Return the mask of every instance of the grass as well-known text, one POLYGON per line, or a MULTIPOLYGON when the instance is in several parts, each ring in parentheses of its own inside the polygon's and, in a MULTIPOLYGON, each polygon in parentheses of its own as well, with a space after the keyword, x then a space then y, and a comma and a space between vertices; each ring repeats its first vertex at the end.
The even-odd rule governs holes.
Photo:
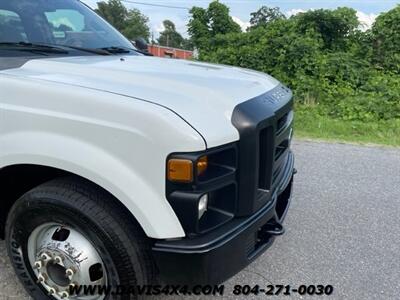
POLYGON ((331 118, 327 116, 320 116, 313 107, 296 106, 295 134, 299 138, 305 138, 356 143, 365 144, 374 144, 394 146, 400 146, 400 120, 378 121, 371 122, 351 121, 345 121, 331 118))

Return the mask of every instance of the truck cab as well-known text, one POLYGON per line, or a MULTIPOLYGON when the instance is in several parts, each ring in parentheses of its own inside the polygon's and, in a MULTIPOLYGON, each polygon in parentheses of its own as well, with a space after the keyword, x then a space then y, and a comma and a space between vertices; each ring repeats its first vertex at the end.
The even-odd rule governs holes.
MULTIPOLYGON (((33 299, 88 299, 83 295, 71 294, 71 288, 90 285, 123 286, 151 285, 159 282, 191 285, 221 283, 249 264, 271 246, 276 236, 284 234, 283 224, 291 199, 294 171, 294 157, 290 148, 293 132, 293 96, 291 90, 269 75, 246 69, 185 60, 175 60, 144 56, 130 42, 87 6, 76 0, 26 0, 12 1, 0 0, 0 179, 1 185, 0 236, 5 238, 9 255, 17 275, 33 299)), ((115 299, 136 299, 136 294, 115 299)), ((105 299, 104 294, 90 299, 105 299)))

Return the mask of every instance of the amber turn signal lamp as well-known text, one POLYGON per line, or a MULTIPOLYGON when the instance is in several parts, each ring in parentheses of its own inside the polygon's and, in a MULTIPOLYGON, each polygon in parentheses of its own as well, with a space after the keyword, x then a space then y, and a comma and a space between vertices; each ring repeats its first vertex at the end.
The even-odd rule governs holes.
POLYGON ((169 181, 178 182, 184 182, 188 183, 193 181, 193 164, 191 160, 181 159, 170 159, 168 162, 168 168, 167 172, 168 178, 169 181))
POLYGON ((208 166, 208 157, 206 156, 202 156, 197 162, 197 174, 200 175, 204 173, 207 170, 208 166))

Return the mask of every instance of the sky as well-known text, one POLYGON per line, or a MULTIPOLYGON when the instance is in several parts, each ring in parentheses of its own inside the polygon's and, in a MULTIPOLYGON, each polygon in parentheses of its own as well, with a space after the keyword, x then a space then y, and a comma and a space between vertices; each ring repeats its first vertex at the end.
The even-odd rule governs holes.
MULTIPOLYGON (((264 5, 271 7, 279 7, 283 12, 289 16, 293 14, 311 9, 325 8, 332 9, 344 6, 351 7, 358 11, 358 16, 360 20, 366 29, 372 25, 375 18, 381 13, 389 10, 400 4, 400 0, 305 0, 301 1, 287 0, 219 0, 230 8, 230 12, 236 22, 240 24, 244 30, 247 27, 250 19, 250 13, 259 10, 257 9, 264 5)), ((188 9, 153 7, 145 4, 155 4, 190 8, 193 6, 207 7, 211 0, 127 0, 130 1, 144 3, 142 4, 123 2, 128 8, 136 8, 146 15, 150 18, 150 26, 155 38, 159 36, 159 32, 163 30, 162 21, 168 19, 175 23, 178 31, 187 37, 186 28, 189 18, 188 9)), ((95 9, 97 0, 81 0, 95 9)))

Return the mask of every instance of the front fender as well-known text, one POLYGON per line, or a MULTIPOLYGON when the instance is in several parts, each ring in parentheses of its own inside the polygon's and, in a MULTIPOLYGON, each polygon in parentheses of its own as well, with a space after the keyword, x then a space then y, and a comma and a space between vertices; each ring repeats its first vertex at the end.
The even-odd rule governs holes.
POLYGON ((8 81, 1 81, 0 90, 4 91, 0 97, 0 168, 17 164, 33 164, 53 167, 79 175, 97 184, 112 194, 127 207, 135 217, 149 237, 161 239, 184 237, 185 234, 174 212, 165 197, 165 160, 170 153, 180 151, 197 151, 205 149, 205 144, 200 135, 183 120, 165 108, 149 103, 111 94, 79 88, 67 89, 61 84, 43 84, 26 80, 23 84, 14 78, 8 81), (30 93, 31 97, 27 99, 26 95, 30 93))
MULTIPOLYGON (((149 237, 158 238, 171 238, 184 236, 183 230, 176 216, 167 201, 160 201, 159 196, 141 177, 123 163, 109 153, 92 145, 63 137, 38 133, 22 133, 7 138, 5 141, 18 147, 19 154, 12 154, 2 157, 2 164, 0 168, 17 164, 33 164, 51 167, 70 172, 89 180, 102 187, 118 199, 135 217, 149 237), (45 151, 36 148, 47 144, 45 151), (63 145, 61 149, 57 149, 58 145, 63 145)), ((17 151, 9 151, 14 153, 17 151)))

